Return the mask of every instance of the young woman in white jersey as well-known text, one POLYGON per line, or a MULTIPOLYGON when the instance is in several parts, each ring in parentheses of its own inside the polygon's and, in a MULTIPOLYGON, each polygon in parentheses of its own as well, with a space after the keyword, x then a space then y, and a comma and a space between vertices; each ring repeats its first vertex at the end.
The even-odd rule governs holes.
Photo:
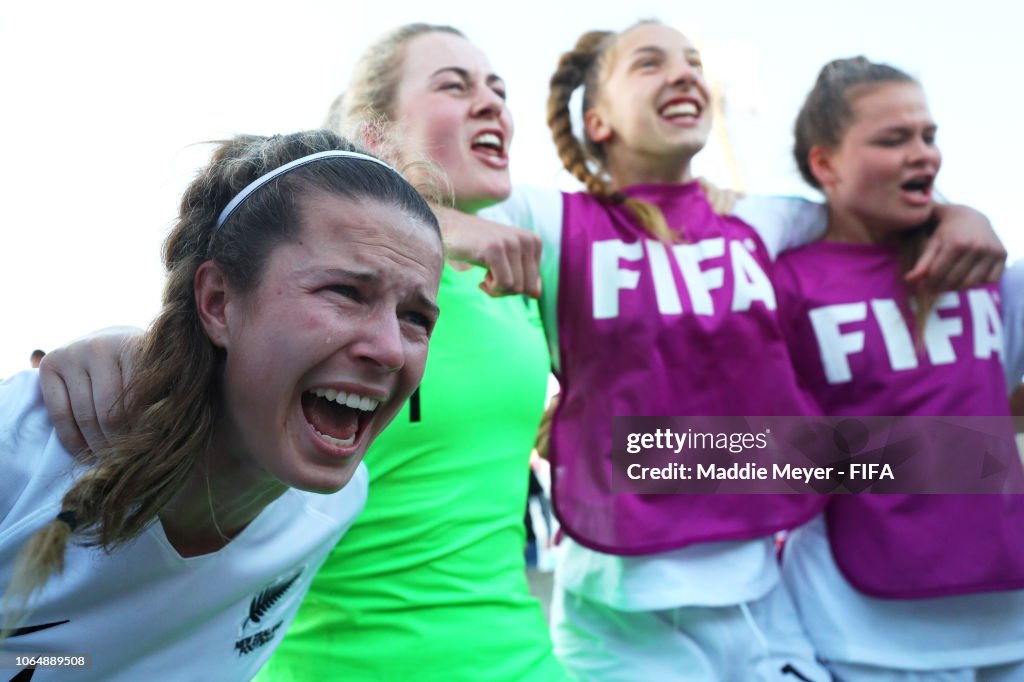
MULTIPOLYGON (((860 57, 831 61, 821 71, 796 120, 794 153, 803 177, 827 196, 828 229, 822 240, 783 255, 776 267, 776 287, 784 332, 801 380, 829 416, 897 416, 925 431, 942 428, 926 417, 977 418, 968 425, 1000 437, 995 441, 954 441, 951 433, 932 443, 922 434, 927 452, 915 454, 915 460, 930 458, 946 472, 981 446, 988 457, 1005 455, 1020 470, 1009 421, 990 418, 1009 416, 1004 366, 1020 368, 1024 358, 1019 320, 1024 313, 1024 288, 990 285, 930 296, 908 290, 902 279, 907 264, 926 239, 935 208, 934 189, 942 158, 936 140, 937 129, 920 84, 898 69, 860 57), (1000 304, 1011 327, 1001 329, 1000 304)), ((830 498, 824 516, 792 534, 784 554, 785 575, 811 639, 837 679, 855 682, 957 682, 1024 679, 1024 496, 994 492, 974 495, 843 495, 830 498)), ((895 465, 895 481, 904 481, 905 470, 895 465)))
POLYGON ((362 455, 419 383, 438 310, 435 301, 443 258, 437 219, 416 189, 396 170, 327 130, 272 137, 239 137, 223 143, 183 195, 179 218, 165 244, 164 262, 168 272, 162 310, 143 339, 124 427, 89 458, 75 457, 59 444, 44 406, 36 372, 25 372, 0 385, 0 582, 4 592, 1 652, 25 670, 17 679, 250 679, 280 640, 317 568, 365 504, 367 479, 362 455))
MULTIPOLYGON (((528 457, 542 409, 550 364, 535 301, 522 297, 493 297, 484 292, 536 279, 537 236, 519 229, 502 228, 502 240, 533 247, 533 264, 501 259, 488 279, 483 268, 448 262, 442 273, 437 305, 446 311, 434 333, 430 358, 420 388, 365 457, 372 491, 365 511, 325 561, 283 642, 257 679, 285 682, 343 674, 348 681, 413 678, 475 681, 483 668, 494 681, 560 681, 565 677, 553 655, 546 621, 526 582, 523 554, 528 457)), ((446 174, 456 210, 471 213, 506 198, 510 190, 509 155, 514 126, 505 98, 505 85, 484 53, 454 27, 417 23, 394 28, 369 45, 355 65, 345 93, 332 104, 327 123, 410 159, 427 158, 446 174)), ((115 360, 113 371, 92 371, 97 388, 120 382, 115 360)), ((126 351, 119 363, 135 366, 135 357, 126 351)), ((71 381, 71 390, 86 388, 81 382, 71 381)), ((85 426, 91 445, 100 442, 85 426)), ((457 239, 447 245, 455 252, 461 247, 457 239)))

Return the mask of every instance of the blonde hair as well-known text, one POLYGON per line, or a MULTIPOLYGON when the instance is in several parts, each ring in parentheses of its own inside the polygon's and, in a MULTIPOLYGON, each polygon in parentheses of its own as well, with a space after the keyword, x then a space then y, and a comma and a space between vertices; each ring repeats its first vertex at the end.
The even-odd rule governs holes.
POLYGON ((347 89, 336 97, 328 109, 324 126, 352 139, 359 139, 385 157, 400 160, 404 172, 436 203, 446 206, 454 206, 455 192, 444 170, 429 160, 428 155, 419 148, 394 125, 398 92, 408 43, 416 37, 432 33, 444 33, 465 38, 462 32, 452 26, 424 23, 410 23, 395 28, 381 36, 365 50, 355 64, 347 89))
POLYGON ((418 36, 430 33, 442 32, 465 38, 463 33, 451 26, 422 23, 410 23, 398 27, 386 33, 366 49, 355 65, 348 89, 339 97, 338 106, 339 120, 375 121, 382 117, 387 120, 394 120, 398 87, 405 57, 405 49, 409 41, 418 36))
MULTIPOLYGON (((594 107, 600 90, 601 78, 611 50, 621 33, 593 31, 582 35, 572 50, 563 54, 551 79, 547 108, 547 121, 557 150, 564 167, 583 183, 589 193, 600 199, 626 206, 645 230, 657 239, 669 243, 679 241, 680 234, 670 229, 660 208, 652 203, 625 195, 612 189, 604 169, 606 161, 604 149, 585 132, 582 143, 573 131, 569 105, 573 94, 577 88, 583 87, 582 108, 584 114, 594 107), (592 165, 601 171, 595 174, 592 165)), ((641 25, 660 23, 655 21, 642 21, 627 30, 641 25)))
POLYGON ((329 193, 349 199, 370 198, 394 205, 441 235, 435 216, 417 190, 391 169, 363 160, 335 157, 297 168, 269 182, 247 198, 218 229, 217 216, 233 197, 255 179, 288 162, 323 150, 363 151, 331 130, 315 130, 284 136, 240 136, 219 144, 210 163, 183 193, 178 220, 164 243, 163 258, 167 273, 161 311, 145 335, 132 380, 121 399, 126 408, 127 426, 91 458, 92 464, 63 496, 60 515, 28 539, 16 560, 13 576, 4 595, 5 631, 24 613, 33 594, 63 570, 66 547, 72 536, 83 544, 110 550, 136 537, 182 489, 191 470, 208 448, 221 412, 220 382, 225 351, 213 345, 205 333, 195 303, 194 280, 197 269, 207 260, 215 261, 234 290, 244 293, 254 290, 275 247, 300 238, 299 202, 312 193, 329 193))

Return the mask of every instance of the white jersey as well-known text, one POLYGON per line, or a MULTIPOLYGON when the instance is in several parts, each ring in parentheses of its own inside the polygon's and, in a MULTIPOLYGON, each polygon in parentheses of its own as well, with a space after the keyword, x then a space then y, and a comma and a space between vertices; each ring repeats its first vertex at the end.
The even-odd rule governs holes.
MULTIPOLYGON (((823 517, 819 516, 789 536, 784 553, 783 575, 818 654, 827 661, 854 663, 905 670, 936 670, 996 665, 1024 659, 1024 590, 992 592, 915 600, 879 599, 870 597, 855 590, 840 572, 830 550, 823 517)), ((957 553, 957 537, 948 537, 950 555, 957 553)))
MULTIPOLYGON (((33 682, 52 680, 192 680, 243 681, 254 676, 284 635, 316 571, 366 503, 368 475, 362 464, 348 485, 332 496, 289 490, 271 504, 223 549, 211 554, 183 559, 168 541, 159 522, 152 523, 140 536, 109 554, 99 549, 69 544, 64 573, 50 580, 15 633, 0 646, 0 655, 87 655, 89 667, 40 668, 29 674, 33 682)), ((81 469, 57 439, 40 395, 37 371, 16 375, 0 385, 0 587, 6 589, 17 552, 30 535, 53 519, 59 510, 61 497, 81 469)), ((19 670, 0 668, 0 677, 19 670)))
MULTIPOLYGON (((596 552, 568 539, 564 540, 556 570, 556 581, 567 591, 623 611, 647 611, 686 606, 724 606, 753 601, 769 593, 780 580, 772 537, 753 540, 705 543, 658 554, 626 557, 596 552)), ((542 279, 541 309, 553 364, 558 364, 557 317, 558 279, 561 248, 563 201, 561 191, 517 186, 508 200, 481 213, 482 217, 532 230, 541 237, 543 246, 540 270, 542 279)), ((822 205, 794 198, 746 197, 737 204, 736 214, 758 232, 773 259, 781 251, 814 241, 824 233, 827 217, 822 205)))
POLYGON ((1008 385, 1011 391, 1024 381, 1024 259, 1017 261, 1006 270, 1001 282, 1001 290, 1004 324, 1004 336, 1006 345, 1005 364, 1008 385))
MULTIPOLYGON (((938 670, 996 665, 1024 660, 1024 590, 988 592, 918 600, 877 599, 856 591, 841 574, 830 550, 824 520, 819 517, 793 533, 787 541, 783 574, 818 653, 829 662, 860 664, 906 670, 938 670)), ((1005 272, 1002 282, 1005 352, 1004 357, 1010 390, 1020 382, 1024 367, 1024 261, 1020 261, 1005 272)), ((949 538, 950 553, 957 553, 956 537, 949 538)))

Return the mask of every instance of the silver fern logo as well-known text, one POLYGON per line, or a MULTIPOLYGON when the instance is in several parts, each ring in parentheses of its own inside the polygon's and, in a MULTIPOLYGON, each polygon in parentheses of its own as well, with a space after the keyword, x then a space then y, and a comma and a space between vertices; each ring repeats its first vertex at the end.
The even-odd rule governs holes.
POLYGON ((275 608, 288 593, 306 568, 305 565, 293 573, 280 577, 254 596, 250 602, 248 613, 239 630, 239 637, 234 647, 240 656, 250 653, 264 646, 275 638, 284 621, 274 615, 275 608))

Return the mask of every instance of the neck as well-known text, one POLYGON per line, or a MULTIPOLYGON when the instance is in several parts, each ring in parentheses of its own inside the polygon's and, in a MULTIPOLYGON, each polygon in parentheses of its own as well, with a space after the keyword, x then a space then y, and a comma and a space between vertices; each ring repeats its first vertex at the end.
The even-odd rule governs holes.
POLYGON ((869 224, 858 217, 835 209, 832 205, 828 203, 828 224, 823 239, 832 242, 858 244, 878 244, 890 242, 894 237, 894 233, 869 224))
POLYGON ((248 526, 264 509, 287 489, 285 485, 253 465, 250 458, 241 453, 232 453, 227 448, 212 446, 198 461, 189 473, 186 483, 172 501, 158 514, 166 536, 178 553, 185 557, 196 556, 217 551, 225 546, 248 526))
POLYGON ((641 184, 679 184, 691 181, 693 177, 691 173, 690 162, 691 157, 684 158, 661 156, 619 149, 609 149, 607 165, 615 189, 641 184))

